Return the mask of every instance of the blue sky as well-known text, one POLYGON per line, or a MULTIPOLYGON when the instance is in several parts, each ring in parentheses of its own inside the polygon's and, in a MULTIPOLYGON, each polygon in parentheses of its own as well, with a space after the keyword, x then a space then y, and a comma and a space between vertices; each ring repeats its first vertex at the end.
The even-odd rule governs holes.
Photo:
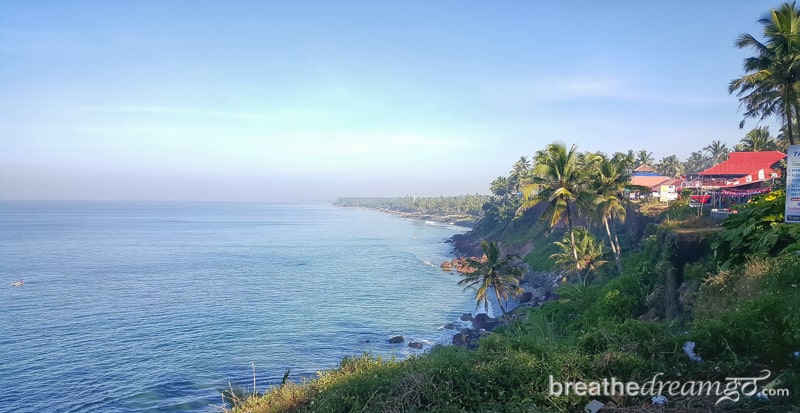
POLYGON ((749 53, 733 47, 734 39, 744 31, 761 36, 756 20, 778 3, 759 1, 433 1, 296 2, 240 1, 0 1, 0 199, 225 200, 267 201, 330 199, 340 196, 450 195, 487 192, 491 180, 508 173, 514 161, 556 140, 577 144, 580 150, 611 152, 647 148, 659 159, 675 153, 682 159, 718 138, 732 146, 744 136, 737 99, 726 92, 729 80, 742 75, 741 62, 749 53))

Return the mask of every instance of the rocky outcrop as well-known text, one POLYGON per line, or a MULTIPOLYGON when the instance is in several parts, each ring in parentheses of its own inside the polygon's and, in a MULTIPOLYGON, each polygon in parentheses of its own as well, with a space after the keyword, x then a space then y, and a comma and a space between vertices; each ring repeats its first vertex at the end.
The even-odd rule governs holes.
POLYGON ((410 342, 408 345, 409 348, 420 349, 424 348, 423 347, 423 344, 419 342, 410 342))
POLYGON ((473 328, 477 330, 482 330, 491 331, 500 324, 499 320, 494 318, 488 317, 488 315, 484 313, 480 313, 474 316, 470 313, 466 313, 461 316, 461 321, 469 321, 473 324, 473 328))
POLYGON ((480 258, 474 256, 472 257, 461 257, 453 258, 452 260, 443 262, 440 266, 444 271, 450 271, 454 270, 460 273, 465 274, 471 274, 477 270, 470 264, 471 261, 475 261, 485 263, 486 259, 485 255, 480 258))
POLYGON ((471 349, 477 349, 479 339, 485 334, 485 331, 481 331, 473 329, 462 329, 461 331, 453 336, 451 344, 461 346, 471 349))
POLYGON ((387 341, 391 344, 396 344, 401 343, 404 341, 404 337, 399 335, 391 338, 387 341))

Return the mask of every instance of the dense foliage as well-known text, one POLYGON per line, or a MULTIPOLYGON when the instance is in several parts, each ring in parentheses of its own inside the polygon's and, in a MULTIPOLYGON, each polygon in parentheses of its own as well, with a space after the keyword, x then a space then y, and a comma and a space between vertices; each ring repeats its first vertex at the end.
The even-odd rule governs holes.
MULTIPOLYGON (((727 270, 719 270, 723 257, 715 253, 703 239, 718 235, 704 230, 695 232, 667 227, 657 230, 644 241, 642 250, 626 255, 623 274, 587 285, 564 284, 558 291, 560 299, 536 308, 515 311, 514 321, 483 338, 476 352, 459 347, 436 347, 425 355, 402 360, 384 359, 368 355, 345 358, 338 369, 321 373, 317 379, 301 383, 289 383, 269 389, 265 396, 238 400, 238 411, 263 412, 437 411, 446 412, 478 411, 539 412, 581 410, 590 397, 568 396, 549 396, 549 377, 562 381, 591 381, 612 377, 644 383, 660 372, 662 380, 688 380, 723 381, 729 377, 757 377, 765 368, 771 372, 769 380, 758 385, 790 390, 790 397, 749 398, 720 405, 726 411, 796 411, 800 386, 796 372, 800 362, 800 259, 786 248, 777 256, 747 260, 741 266, 731 262, 727 270), (668 312, 670 283, 681 283, 677 274, 696 291, 673 304, 683 308, 683 315, 661 323, 668 312), (686 341, 694 341, 704 362, 693 362, 680 350, 686 341), (687 255, 680 251, 681 247, 699 250, 687 255)), ((782 198, 777 193, 744 207, 737 218, 743 226, 754 225, 769 217, 782 198)), ((672 398, 669 405, 679 411, 714 411, 718 396, 672 398)), ((632 398, 616 400, 627 405, 642 406, 649 398, 632 398)), ((747 258, 757 248, 757 244, 744 243, 740 252, 747 258)), ((733 229, 728 223, 718 238, 724 240, 733 229)))
POLYGON ((776 256, 789 252, 795 252, 800 251, 800 225, 784 223, 784 215, 786 195, 784 190, 780 190, 754 198, 745 206, 730 216, 723 224, 724 229, 715 245, 715 250, 723 268, 744 263, 749 259, 776 256))
POLYGON ((334 204, 338 206, 351 207, 359 207, 384 210, 396 212, 411 213, 441 217, 452 216, 464 216, 476 220, 482 216, 484 204, 489 200, 489 196, 476 194, 472 195, 430 197, 407 196, 403 197, 339 197, 334 204))

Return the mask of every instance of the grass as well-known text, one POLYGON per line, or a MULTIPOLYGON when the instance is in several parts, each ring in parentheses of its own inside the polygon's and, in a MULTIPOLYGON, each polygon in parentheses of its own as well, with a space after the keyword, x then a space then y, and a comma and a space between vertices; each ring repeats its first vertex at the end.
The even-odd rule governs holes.
MULTIPOLYGON (((768 386, 790 390, 790 396, 764 401, 749 399, 715 408, 715 398, 674 398, 664 412, 713 411, 800 411, 800 358, 793 355, 800 350, 800 258, 793 254, 747 260, 744 265, 721 270, 711 254, 697 254, 697 260, 683 265, 687 314, 662 322, 646 321, 654 292, 664 292, 676 246, 665 237, 653 236, 644 241, 642 251, 626 256, 622 276, 602 277, 589 287, 569 284, 558 288, 559 300, 519 311, 511 325, 500 327, 482 339, 476 351, 456 347, 435 347, 427 354, 400 360, 364 354, 345 358, 337 369, 321 372, 316 379, 270 387, 262 394, 238 393, 229 410, 236 413, 299 412, 579 412, 591 398, 572 395, 557 397, 548 395, 549 376, 560 381, 594 381, 612 377, 642 383, 661 372, 664 380, 724 381, 729 377, 757 377, 764 368, 772 372, 768 386), (704 363, 691 362, 681 350, 685 341, 694 341, 704 363)), ((688 224, 672 221, 670 230, 685 238, 685 232, 716 236, 704 220, 688 217, 688 224)), ((523 259, 540 271, 551 253, 546 247, 535 249, 523 259)), ((619 399, 620 407, 609 411, 642 411, 648 397, 619 399)), ((695 243, 698 248, 709 248, 709 242, 695 243)), ((537 244, 552 246, 549 238, 537 244)))

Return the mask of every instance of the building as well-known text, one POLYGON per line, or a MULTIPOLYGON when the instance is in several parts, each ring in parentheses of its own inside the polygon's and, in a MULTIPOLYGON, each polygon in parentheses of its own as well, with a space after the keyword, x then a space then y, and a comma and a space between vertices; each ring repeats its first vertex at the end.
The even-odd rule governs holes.
POLYGON ((675 190, 675 179, 660 175, 654 169, 647 165, 641 165, 635 169, 631 175, 630 185, 631 185, 650 189, 647 191, 635 191, 631 193, 631 198, 638 198, 643 195, 659 197, 662 191, 662 185, 668 185, 667 191, 670 192, 669 199, 672 200, 677 198, 677 193, 675 190))
POLYGON ((730 152, 728 159, 701 172, 697 178, 683 183, 681 187, 694 189, 695 194, 692 199, 704 203, 709 203, 720 208, 735 204, 745 203, 753 196, 770 192, 772 188, 771 184, 773 180, 782 176, 781 161, 786 158, 786 154, 778 151, 762 151, 760 152, 730 152))
POLYGON ((723 189, 734 190, 760 189, 766 186, 765 182, 781 177, 780 161, 786 158, 786 154, 778 151, 763 151, 761 152, 730 152, 728 159, 703 171, 699 175, 700 187, 705 190, 723 189))

